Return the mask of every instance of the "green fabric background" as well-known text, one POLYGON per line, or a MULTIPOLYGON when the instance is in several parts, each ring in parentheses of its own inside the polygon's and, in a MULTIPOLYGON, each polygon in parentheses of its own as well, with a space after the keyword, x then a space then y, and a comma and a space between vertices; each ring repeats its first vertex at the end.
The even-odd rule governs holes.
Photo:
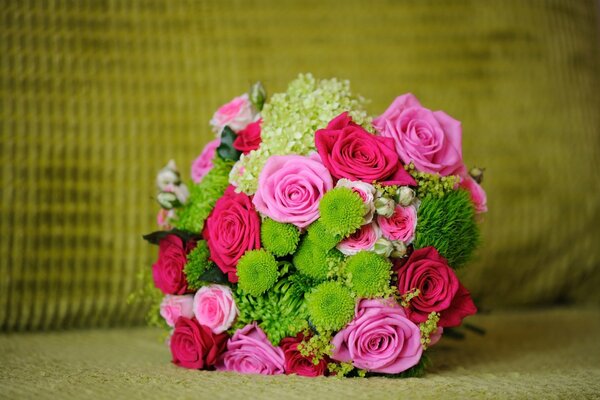
POLYGON ((218 106, 246 90, 256 80, 262 80, 270 93, 280 91, 300 72, 312 72, 319 77, 350 78, 355 91, 373 100, 368 109, 377 115, 398 95, 411 90, 429 108, 442 109, 463 122, 465 162, 487 167, 485 183, 490 211, 485 217, 482 248, 463 278, 484 309, 557 303, 600 304, 600 179, 600 75, 598 9, 596 1, 319 1, 83 1, 55 1, 13 0, 0 3, 0 199, 0 331, 143 324, 143 305, 128 306, 125 297, 137 287, 135 275, 152 264, 156 251, 141 240, 141 235, 155 228, 154 174, 172 157, 184 172, 211 136, 207 121, 218 106))

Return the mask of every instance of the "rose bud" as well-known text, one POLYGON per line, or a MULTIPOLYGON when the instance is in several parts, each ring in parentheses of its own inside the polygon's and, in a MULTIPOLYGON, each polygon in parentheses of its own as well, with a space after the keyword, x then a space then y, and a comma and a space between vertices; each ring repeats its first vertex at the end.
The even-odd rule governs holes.
POLYGON ((178 206, 180 203, 175 193, 171 192, 160 192, 157 196, 157 200, 160 205, 163 209, 169 210, 178 206))
POLYGON ((158 172, 156 180, 157 187, 161 191, 165 190, 166 187, 170 185, 177 185, 181 182, 179 173, 176 166, 175 162, 172 160, 170 160, 167 165, 158 172))
POLYGON ((264 104, 266 100, 266 92, 261 82, 256 82, 251 88, 249 93, 250 101, 258 111, 262 111, 264 104))
POLYGON ((479 184, 481 184, 483 180, 483 177, 485 169, 476 167, 473 168, 469 170, 469 175, 479 184))
POLYGON ((415 194, 414 190, 407 186, 402 186, 397 189, 397 190, 396 194, 398 203, 403 206, 405 207, 411 204, 415 198, 415 194))
POLYGON ((392 242, 382 237, 375 242, 373 251, 376 253, 385 257, 390 257, 391 254, 394 249, 392 242))
POLYGON ((407 247, 405 243, 401 241, 393 241, 392 243, 393 247, 393 251, 392 251, 390 256, 393 258, 401 258, 405 256, 407 252, 407 247))
POLYGON ((378 214, 387 218, 391 217, 393 215, 395 208, 395 204, 394 200, 385 197, 381 197, 375 200, 375 207, 378 214))

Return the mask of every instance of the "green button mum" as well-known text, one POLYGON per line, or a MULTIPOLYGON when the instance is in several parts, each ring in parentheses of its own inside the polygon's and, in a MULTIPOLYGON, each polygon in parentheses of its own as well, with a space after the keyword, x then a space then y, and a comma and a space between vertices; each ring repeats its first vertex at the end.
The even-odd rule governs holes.
POLYGON ((278 222, 268 218, 262 222, 261 229, 261 242, 265 249, 266 249, 276 256, 281 257, 291 254, 296 250, 300 237, 300 233, 297 227, 291 224, 278 222))
POLYGON ((362 251, 348 258, 345 270, 347 274, 352 288, 358 297, 365 297, 369 298, 376 297, 383 297, 389 289, 392 263, 386 258, 373 252, 362 251))
POLYGON ((365 207, 360 195, 345 187, 339 187, 331 190, 324 195, 319 204, 320 220, 328 231, 335 235, 339 235, 345 237, 353 233, 361 226, 365 212, 365 207))
POLYGON ((244 292, 254 296, 259 296, 271 288, 277 280, 278 276, 278 264, 273 255, 264 249, 249 250, 238 260, 237 273, 239 280, 238 285, 244 292))
POLYGON ((311 321, 319 331, 332 331, 340 329, 353 319, 354 314, 355 300, 351 291, 340 283, 335 281, 326 281, 314 288, 312 292, 308 294, 306 299, 309 316, 311 321))
POLYGON ((298 250, 293 258, 293 264, 300 273, 315 280, 320 281, 327 279, 331 271, 344 260, 344 255, 335 249, 325 250, 309 238, 305 238, 300 245, 298 250))

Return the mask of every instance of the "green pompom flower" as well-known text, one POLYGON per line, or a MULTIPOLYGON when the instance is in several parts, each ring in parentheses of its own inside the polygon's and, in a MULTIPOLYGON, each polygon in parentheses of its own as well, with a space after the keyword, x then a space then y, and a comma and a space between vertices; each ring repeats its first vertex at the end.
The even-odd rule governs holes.
POLYGON ((319 204, 320 220, 328 232, 345 237, 353 233, 361 226, 365 212, 365 207, 360 195, 345 187, 338 187, 329 191, 324 195, 319 204))
POLYGON ((271 288, 278 278, 278 264, 273 255, 264 249, 248 250, 238 261, 237 269, 237 273, 239 280, 239 287, 245 292, 253 296, 259 296, 271 288))
POLYGON ((355 305, 355 300, 350 290, 339 282, 333 281, 328 281, 322 283, 313 289, 313 291, 307 295, 306 299, 309 317, 314 326, 320 331, 333 331, 338 330, 351 321, 354 315, 355 305))
POLYGON ((372 298, 373 297, 384 297, 389 291, 392 263, 386 258, 373 252, 365 251, 361 251, 347 259, 345 270, 348 276, 351 287, 358 297, 372 298))
POLYGON ((315 280, 320 281, 327 279, 330 272, 334 270, 338 265, 344 261, 344 255, 336 249, 326 250, 316 244, 311 240, 305 238, 300 245, 298 250, 293 257, 293 264, 300 273, 315 280))
POLYGON ((201 276, 209 269, 213 266, 213 262, 209 260, 210 255, 207 243, 203 240, 199 240, 196 246, 187 256, 187 262, 184 268, 184 273, 190 289, 196 290, 208 283, 201 280, 201 276))
POLYGON ((268 218, 262 222, 261 229, 261 241, 264 248, 273 254, 278 257, 282 257, 292 253, 296 250, 298 244, 300 239, 300 233, 297 227, 291 224, 278 222, 268 218))
POLYGON ((333 249, 342 239, 341 235, 337 235, 332 233, 327 230, 325 226, 321 221, 317 220, 308 227, 307 232, 307 236, 310 241, 324 249, 327 250, 333 249))

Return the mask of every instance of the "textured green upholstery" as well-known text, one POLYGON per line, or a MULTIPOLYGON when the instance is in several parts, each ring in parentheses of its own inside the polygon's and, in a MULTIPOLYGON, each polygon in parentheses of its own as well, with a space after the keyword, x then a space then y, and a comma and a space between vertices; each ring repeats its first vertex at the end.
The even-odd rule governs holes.
POLYGON ((557 302, 600 303, 600 178, 600 76, 597 1, 458 0, 454 1, 216 1, 128 0, 63 1, 5 0, 0 3, 0 197, 0 331, 142 324, 144 305, 128 306, 125 297, 137 287, 136 273, 152 264, 156 251, 141 240, 141 234, 155 229, 154 173, 172 156, 184 171, 211 136, 207 122, 217 106, 245 91, 254 80, 262 80, 270 92, 282 90, 299 72, 310 71, 320 77, 350 78, 356 91, 373 100, 369 107, 374 114, 382 111, 399 94, 412 90, 427 107, 442 109, 464 122, 464 155, 468 164, 488 167, 485 181, 490 211, 483 226, 484 246, 463 278, 484 308, 532 305, 557 302))

